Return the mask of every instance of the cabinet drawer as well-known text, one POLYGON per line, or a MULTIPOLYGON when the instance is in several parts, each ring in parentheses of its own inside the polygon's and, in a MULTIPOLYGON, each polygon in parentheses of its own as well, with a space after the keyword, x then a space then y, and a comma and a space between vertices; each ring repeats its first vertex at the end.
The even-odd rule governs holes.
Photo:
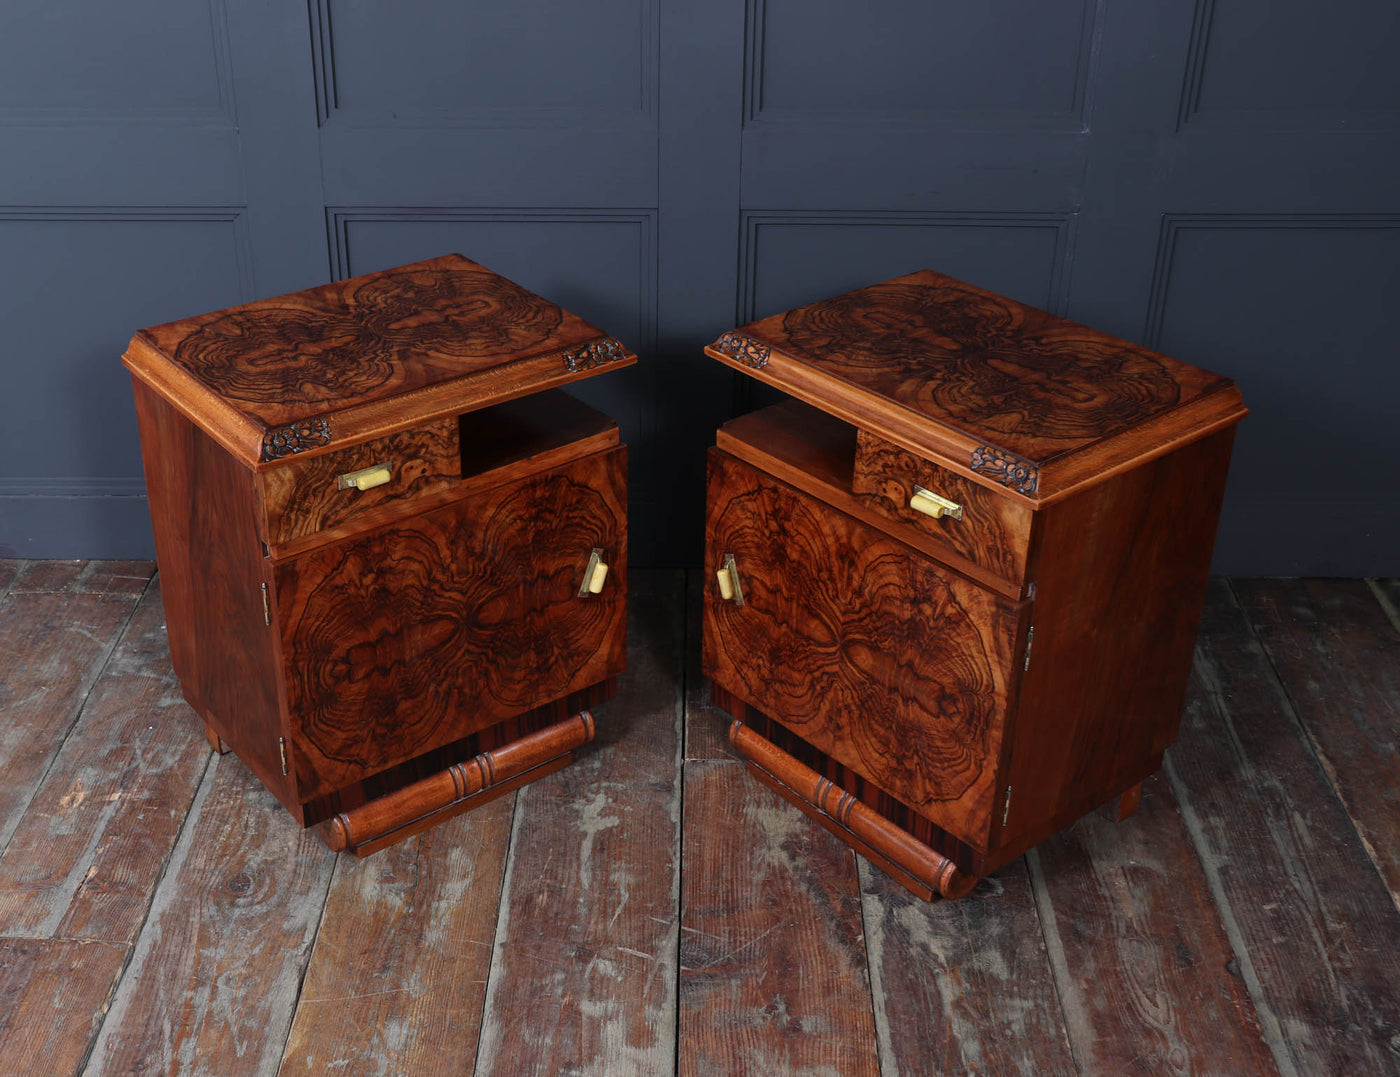
POLYGON ((1024 582, 1033 513, 1030 507, 920 457, 866 431, 858 431, 851 490, 864 505, 887 518, 913 526, 980 566, 1014 583, 1024 582), (938 519, 911 507, 916 485, 959 505, 961 518, 946 513, 938 519))
POLYGON ((398 502, 450 489, 461 477, 458 418, 451 416, 310 459, 289 458, 286 463, 263 472, 263 487, 270 545, 275 546, 351 521, 357 516, 398 502), (389 481, 363 490, 339 482, 341 476, 387 464, 389 481))
POLYGON ((298 796, 303 803, 621 672, 624 662, 627 565, 625 448, 617 447, 504 484, 276 564, 277 622, 281 637, 298 796), (600 593, 578 594, 594 548, 610 567, 600 593))
POLYGON ((1003 598, 940 566, 929 557, 716 448, 710 455, 707 527, 707 583, 703 628, 704 674, 947 831, 976 845, 987 842, 1007 716, 1019 679, 1026 604, 1003 598), (732 599, 724 599, 713 573, 732 556, 739 586, 732 599))

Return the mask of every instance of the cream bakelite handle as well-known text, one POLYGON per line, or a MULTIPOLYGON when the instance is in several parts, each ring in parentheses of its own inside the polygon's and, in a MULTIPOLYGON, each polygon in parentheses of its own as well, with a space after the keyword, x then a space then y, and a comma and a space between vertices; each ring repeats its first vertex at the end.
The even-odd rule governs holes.
POLYGON ((946 517, 957 520, 962 520, 963 510, 961 505, 916 484, 908 506, 915 511, 935 519, 946 517))
POLYGON ((745 604, 742 586, 739 577, 736 559, 732 553, 726 553, 723 566, 716 573, 716 578, 722 600, 731 601, 740 606, 745 604))
POLYGON ((354 488, 362 492, 390 482, 392 478, 393 466, 389 461, 358 470, 339 475, 337 479, 337 489, 345 489, 354 488))
POLYGON ((604 550, 600 548, 592 548, 589 557, 578 592, 578 597, 585 597, 601 593, 605 583, 609 569, 608 564, 603 561, 604 550))

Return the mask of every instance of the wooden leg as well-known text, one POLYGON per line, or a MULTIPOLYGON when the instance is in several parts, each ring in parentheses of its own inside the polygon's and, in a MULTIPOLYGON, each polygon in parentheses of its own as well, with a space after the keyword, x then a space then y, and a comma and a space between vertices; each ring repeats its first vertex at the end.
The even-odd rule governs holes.
POLYGON ((559 769, 573 760, 573 750, 593 739, 595 729, 592 714, 585 709, 568 719, 481 754, 464 763, 457 763, 436 774, 329 819, 318 827, 318 833, 331 849, 364 856, 478 806, 559 769))
POLYGON ((211 748, 220 755, 225 754, 229 751, 228 747, 221 739, 215 730, 206 722, 204 726, 206 738, 211 748))
POLYGON ((730 727, 730 741, 747 760, 755 776, 926 901, 936 893, 948 899, 962 897, 970 891, 978 878, 959 869, 957 865, 772 743, 736 719, 730 727))
POLYGON ((1138 783, 1103 805, 1099 810, 1102 815, 1113 821, 1123 821, 1135 814, 1140 804, 1142 785, 1138 783))

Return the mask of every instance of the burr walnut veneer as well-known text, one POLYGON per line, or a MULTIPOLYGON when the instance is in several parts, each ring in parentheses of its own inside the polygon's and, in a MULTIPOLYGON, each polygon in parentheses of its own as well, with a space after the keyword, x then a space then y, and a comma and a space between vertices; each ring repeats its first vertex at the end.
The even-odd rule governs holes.
POLYGON ((623 345, 559 307, 459 256, 449 256, 140 331, 123 358, 132 373, 174 667, 215 748, 234 751, 303 825, 317 824, 330 845, 364 854, 563 766, 594 731, 590 707, 608 697, 624 662, 626 571, 626 454, 614 422, 555 387, 636 361, 623 345))
POLYGON ((916 892, 958 897, 977 879, 1097 806, 1131 815, 1142 780, 1157 769, 1178 728, 1235 425, 1246 413, 1230 380, 926 270, 775 316, 723 335, 706 353, 793 398, 724 425, 710 454, 706 543, 711 573, 703 620, 703 664, 716 700, 734 716, 731 739, 757 776, 916 892))

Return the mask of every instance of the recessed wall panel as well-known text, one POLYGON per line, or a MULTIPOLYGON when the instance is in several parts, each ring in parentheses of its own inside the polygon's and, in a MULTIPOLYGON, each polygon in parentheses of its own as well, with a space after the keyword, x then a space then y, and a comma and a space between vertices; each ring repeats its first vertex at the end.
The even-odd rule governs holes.
POLYGON ((246 301, 249 292, 236 211, 159 211, 133 210, 0 211, 0 323, 5 327, 0 365, 6 372, 5 391, 0 396, 0 477, 41 481, 57 477, 138 478, 142 472, 130 379, 119 358, 138 328, 246 301))
POLYGON ((233 120, 222 0, 134 0, 118 3, 62 3, 51 0, 5 0, 0 7, 0 119, 51 119, 77 121, 85 118, 233 120))
POLYGON ((1039 307, 1055 309, 1061 305, 1060 270, 1069 228, 1068 217, 1044 215, 806 215, 752 214, 747 217, 745 294, 741 298, 741 321, 755 319, 924 268, 933 269, 1039 307))
POLYGON ((1369 126, 1381 117, 1400 117, 1400 7, 1368 0, 1337 0, 1321 6, 1311 0, 1199 0, 1184 114, 1188 119, 1245 123, 1259 128, 1331 126, 1351 116, 1350 126, 1369 126))
POLYGON ((540 0, 520 0, 507 4, 444 4, 434 0, 401 0, 393 5, 313 0, 314 44, 319 54, 327 115, 341 111, 385 123, 455 122, 486 119, 494 111, 520 118, 534 111, 567 111, 607 114, 637 114, 650 109, 653 72, 653 14, 650 0, 602 0, 586 4, 561 4, 540 0))
POLYGON ((913 0, 862 6, 834 0, 757 0, 750 11, 750 118, 810 114, 913 116, 964 113, 1078 116, 1087 64, 1092 4, 1009 0, 988 5, 913 0))
POLYGON ((1394 497, 1381 498, 1395 527, 1389 538, 1377 532, 1377 489, 1389 490, 1388 465, 1394 454, 1400 378, 1394 343, 1400 336, 1400 217, 1250 218, 1252 217, 1171 217, 1166 223, 1155 324, 1149 323, 1149 343, 1169 354, 1235 378, 1251 413, 1239 428, 1221 537, 1222 553, 1254 572, 1338 572, 1394 549, 1400 518, 1394 497), (1271 536, 1250 554, 1234 545, 1244 535, 1271 536))

